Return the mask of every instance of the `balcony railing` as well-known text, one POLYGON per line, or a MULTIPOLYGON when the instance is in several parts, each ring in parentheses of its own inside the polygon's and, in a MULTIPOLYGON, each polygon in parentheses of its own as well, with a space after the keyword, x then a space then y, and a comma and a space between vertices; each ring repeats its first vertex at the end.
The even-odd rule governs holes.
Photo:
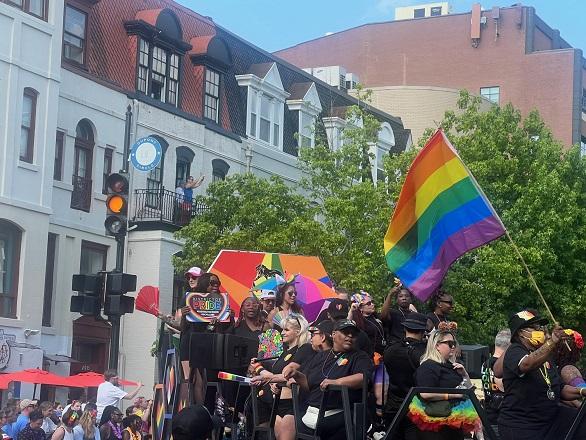
POLYGON ((92 186, 92 180, 79 176, 73 175, 72 178, 73 191, 71 195, 71 201, 70 208, 75 209, 82 210, 88 212, 90 211, 91 204, 92 186))
POLYGON ((191 204, 184 202, 181 197, 174 192, 162 188, 160 189, 136 189, 134 192, 132 221, 137 222, 156 222, 174 226, 178 228, 184 226, 190 222, 192 218, 202 214, 209 209, 203 203, 193 200, 191 204))

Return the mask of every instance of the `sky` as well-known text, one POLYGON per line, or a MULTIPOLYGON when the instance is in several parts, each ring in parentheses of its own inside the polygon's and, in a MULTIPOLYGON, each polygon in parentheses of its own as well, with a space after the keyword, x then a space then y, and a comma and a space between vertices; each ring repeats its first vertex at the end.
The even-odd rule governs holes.
MULTIPOLYGON (((271 52, 322 36, 329 32, 336 32, 366 23, 394 20, 394 7, 430 3, 432 1, 402 0, 297 0, 293 1, 275 0, 175 0, 202 15, 211 17, 218 24, 263 49, 271 52)), ((559 29, 562 37, 572 46, 586 50, 586 0, 534 0, 523 4, 535 7, 538 16, 554 29, 559 29)), ((450 2, 453 13, 469 12, 474 1, 470 0, 456 0, 450 2)), ((511 6, 515 1, 492 0, 482 5, 484 9, 489 9, 493 6, 511 6)))

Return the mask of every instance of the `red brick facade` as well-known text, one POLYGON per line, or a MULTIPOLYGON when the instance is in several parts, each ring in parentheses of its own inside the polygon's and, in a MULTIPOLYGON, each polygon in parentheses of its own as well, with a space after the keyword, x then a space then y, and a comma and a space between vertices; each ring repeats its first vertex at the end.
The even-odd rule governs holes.
POLYGON ((486 22, 480 29, 481 36, 475 48, 471 39, 471 14, 458 14, 418 19, 369 24, 310 41, 276 52, 277 55, 302 68, 335 65, 340 65, 359 76, 361 82, 367 87, 404 85, 413 86, 433 86, 459 89, 464 88, 477 95, 482 87, 500 86, 500 103, 511 102, 525 114, 536 107, 557 136, 566 145, 580 141, 581 96, 586 78, 586 65, 581 50, 572 48, 553 30, 536 16, 533 7, 501 8, 498 26, 491 10, 483 12, 486 22))

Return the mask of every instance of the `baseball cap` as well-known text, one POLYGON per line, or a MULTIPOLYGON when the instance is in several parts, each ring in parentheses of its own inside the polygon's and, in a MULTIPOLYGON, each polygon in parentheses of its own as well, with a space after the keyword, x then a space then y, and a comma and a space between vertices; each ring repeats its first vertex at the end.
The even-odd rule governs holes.
POLYGON ((198 267, 192 267, 186 271, 184 275, 186 275, 184 276, 190 275, 194 277, 198 277, 200 276, 204 273, 202 269, 198 267))
POLYGON ((22 399, 19 404, 20 410, 23 410, 29 406, 34 405, 36 405, 38 401, 37 400, 23 399, 22 399))
POLYGON ((427 323, 428 319, 426 315, 420 313, 412 312, 407 315, 405 320, 401 324, 406 328, 412 330, 419 331, 423 331, 427 330, 427 323))
POLYGON ((212 416, 208 409, 204 406, 200 404, 196 404, 185 408, 173 416, 172 421, 172 433, 174 440, 203 440, 207 438, 213 429, 221 428, 222 424, 221 419, 216 416, 212 416))
POLYGON ((330 302, 328 306, 327 310, 330 316, 334 320, 347 317, 349 309, 347 301, 337 298, 333 298, 330 302))
POLYGON ((309 333, 320 332, 324 334, 324 335, 331 336, 333 329, 334 323, 330 320, 325 320, 315 325, 308 328, 309 333))
POLYGON ((513 337, 520 329, 528 327, 534 324, 548 324, 548 319, 540 317, 534 311, 528 310, 524 310, 512 315, 509 320, 509 328, 513 337))
POLYGON ((343 319, 334 323, 333 327, 333 331, 340 331, 349 328, 359 329, 358 328, 356 324, 353 320, 347 319, 343 319))
POLYGON ((271 299, 275 299, 276 296, 274 291, 272 290, 261 290, 260 299, 261 300, 271 299))

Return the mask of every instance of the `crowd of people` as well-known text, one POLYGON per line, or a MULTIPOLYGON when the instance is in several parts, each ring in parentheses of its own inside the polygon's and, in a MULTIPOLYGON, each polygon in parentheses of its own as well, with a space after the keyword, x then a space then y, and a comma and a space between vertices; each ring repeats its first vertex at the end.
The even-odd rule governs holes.
MULTIPOLYGON (((325 390, 331 385, 343 385, 349 388, 350 403, 360 402, 364 386, 369 390, 367 398, 369 437, 380 438, 391 423, 412 387, 451 388, 451 393, 420 393, 412 400, 406 417, 399 421, 393 439, 444 439, 485 438, 486 432, 471 402, 462 390, 474 387, 468 373, 461 362, 457 323, 450 319, 454 304, 453 296, 444 291, 437 291, 427 306, 429 313, 421 313, 415 308, 413 295, 396 280, 378 313, 374 298, 364 291, 353 294, 338 286, 334 297, 314 322, 307 322, 302 305, 298 302, 294 281, 280 284, 276 291, 256 292, 242 302, 239 316, 226 323, 197 323, 188 321, 189 308, 179 309, 174 316, 160 316, 180 334, 181 358, 184 362, 184 371, 194 387, 195 404, 209 411, 208 424, 211 430, 214 411, 218 413, 217 401, 206 400, 206 380, 215 380, 204 368, 192 373, 189 368, 189 338, 200 332, 222 332, 256 339, 266 329, 273 328, 281 332, 285 347, 278 359, 264 362, 253 358, 248 371, 232 371, 251 377, 252 391, 257 397, 256 419, 266 426, 274 419, 273 432, 277 440, 292 440, 296 437, 291 388, 294 383, 299 387, 302 424, 298 429, 307 434, 317 428, 321 439, 346 439, 341 397, 336 393, 329 393, 323 419, 317 421, 325 390), (278 405, 272 407, 275 394, 279 396, 278 405)), ((559 439, 568 429, 584 394, 586 385, 576 364, 583 344, 569 344, 579 333, 555 327, 550 334, 543 326, 545 321, 529 309, 512 316, 509 326, 496 334, 493 356, 483 364, 482 381, 486 419, 494 433, 504 439, 559 439)), ((192 268, 186 274, 190 291, 214 293, 220 291, 221 281, 217 275, 192 268)), ((582 429, 574 438, 586 438, 582 429)), ((226 406, 239 406, 227 398, 226 406)), ((252 420, 246 407, 240 410, 252 420)))

